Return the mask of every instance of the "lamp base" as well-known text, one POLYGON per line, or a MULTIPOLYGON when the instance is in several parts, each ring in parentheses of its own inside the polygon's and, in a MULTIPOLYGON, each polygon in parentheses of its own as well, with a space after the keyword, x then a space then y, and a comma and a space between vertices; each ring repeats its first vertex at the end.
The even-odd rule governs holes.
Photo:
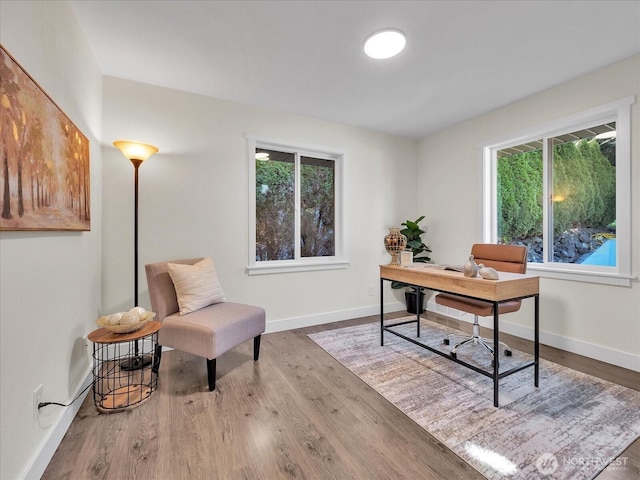
POLYGON ((138 355, 125 360, 120 363, 120 369, 127 371, 132 371, 142 369, 148 366, 152 363, 152 355, 138 355))

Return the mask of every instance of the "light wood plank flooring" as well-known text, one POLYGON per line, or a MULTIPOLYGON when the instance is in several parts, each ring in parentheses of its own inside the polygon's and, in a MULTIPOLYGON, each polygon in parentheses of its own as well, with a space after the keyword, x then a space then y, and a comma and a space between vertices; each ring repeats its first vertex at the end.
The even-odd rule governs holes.
MULTIPOLYGON (((307 338, 308 333, 378 320, 376 316, 361 319, 264 335, 259 362, 252 361, 252 342, 247 342, 218 359, 217 391, 208 392, 205 360, 179 351, 170 351, 163 354, 158 388, 149 401, 135 409, 115 414, 98 414, 89 394, 44 474, 42 479, 161 479, 340 479, 376 480, 381 479, 480 479, 484 478, 307 338)), ((640 374, 565 352, 542 346, 541 355, 549 360, 640 390, 640 374)), ((640 476, 640 441, 636 441, 598 480, 637 480, 640 476)), ((530 351, 531 343, 503 335, 513 348, 530 351)), ((455 320, 428 314, 432 320, 458 327, 455 320)))

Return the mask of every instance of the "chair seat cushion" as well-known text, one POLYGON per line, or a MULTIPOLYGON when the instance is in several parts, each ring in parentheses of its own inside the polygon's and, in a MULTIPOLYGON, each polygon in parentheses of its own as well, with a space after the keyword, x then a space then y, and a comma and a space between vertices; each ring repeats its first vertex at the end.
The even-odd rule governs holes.
POLYGON ((185 315, 181 315, 177 312, 164 318, 159 334, 159 344, 188 352, 211 359, 216 358, 228 350, 247 340, 254 338, 264 332, 266 317, 264 309, 255 306, 230 302, 215 304, 185 315))
MULTIPOLYGON (((493 304, 489 302, 481 301, 453 295, 442 293, 435 296, 435 303, 483 317, 493 315, 493 304)), ((499 306, 499 314, 511 313, 519 310, 521 304, 521 300, 513 300, 500 303, 499 306)))

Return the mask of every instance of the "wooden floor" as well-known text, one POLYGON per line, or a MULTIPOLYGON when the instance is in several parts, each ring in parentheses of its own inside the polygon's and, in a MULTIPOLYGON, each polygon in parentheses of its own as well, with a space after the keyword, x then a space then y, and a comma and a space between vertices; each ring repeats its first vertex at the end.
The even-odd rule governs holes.
MULTIPOLYGON (((307 338, 307 333, 378 320, 370 317, 350 321, 264 335, 259 362, 252 361, 252 341, 247 342, 218 359, 217 391, 207 391, 206 360, 172 350, 163 354, 158 389, 146 403, 134 409, 114 414, 98 414, 89 394, 44 474, 43 479, 137 479, 225 479, 367 479, 479 479, 483 477, 307 338)), ((550 360, 635 389, 640 389, 640 374, 543 346, 540 355, 550 360)), ((599 476, 598 480, 639 479, 640 475, 640 441, 636 441, 617 461, 599 476)), ((531 351, 530 343, 503 335, 513 348, 531 351)), ((457 321, 430 315, 430 319, 454 326, 458 325, 457 321)))

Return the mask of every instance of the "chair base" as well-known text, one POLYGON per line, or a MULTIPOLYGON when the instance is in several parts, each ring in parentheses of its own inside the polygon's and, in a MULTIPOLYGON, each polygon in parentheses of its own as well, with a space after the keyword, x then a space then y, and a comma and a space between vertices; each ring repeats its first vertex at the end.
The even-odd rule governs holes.
MULTIPOLYGON (((486 339, 480 336, 479 331, 479 325, 477 315, 474 320, 473 328, 471 336, 466 337, 454 345, 449 354, 456 359, 458 347, 459 348, 469 344, 473 344, 480 345, 490 352, 493 357, 495 357, 494 353, 493 342, 492 340, 486 339)), ((505 347, 504 352, 505 356, 512 356, 512 349, 504 342, 499 342, 499 344, 505 347)), ((442 344, 449 345, 450 343, 450 338, 445 338, 442 344)))

